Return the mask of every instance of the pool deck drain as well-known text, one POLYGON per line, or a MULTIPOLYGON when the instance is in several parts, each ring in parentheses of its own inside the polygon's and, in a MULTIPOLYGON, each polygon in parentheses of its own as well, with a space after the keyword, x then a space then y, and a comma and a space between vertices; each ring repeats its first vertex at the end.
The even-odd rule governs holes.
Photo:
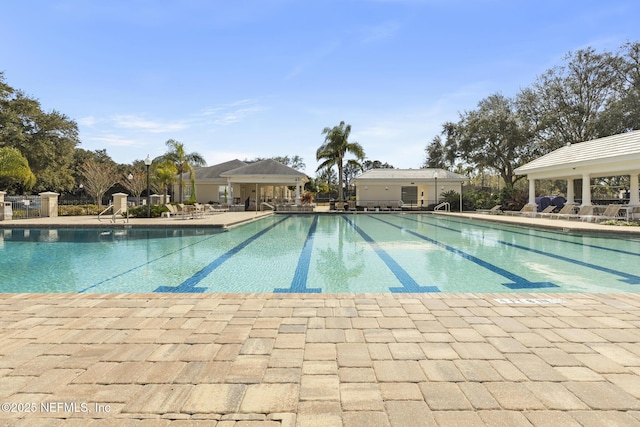
POLYGON ((0 294, 0 425, 157 426, 329 426, 640 425, 640 294, 577 294, 510 293, 495 294, 0 294))

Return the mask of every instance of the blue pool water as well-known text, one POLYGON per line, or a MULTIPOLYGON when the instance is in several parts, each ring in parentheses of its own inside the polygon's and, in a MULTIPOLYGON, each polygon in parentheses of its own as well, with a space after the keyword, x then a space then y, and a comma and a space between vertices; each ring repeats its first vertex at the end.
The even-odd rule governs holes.
POLYGON ((424 214, 273 215, 225 232, 214 229, 56 229, 0 229, 0 292, 310 292, 314 293, 355 292, 638 292, 640 285, 640 238, 566 233, 424 214))

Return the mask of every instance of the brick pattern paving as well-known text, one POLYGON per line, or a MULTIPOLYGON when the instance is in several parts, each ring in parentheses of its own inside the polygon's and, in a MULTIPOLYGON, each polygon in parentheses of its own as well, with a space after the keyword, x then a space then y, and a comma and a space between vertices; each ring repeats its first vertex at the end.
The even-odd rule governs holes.
POLYGON ((482 426, 487 425, 532 426, 640 426, 640 294, 503 295, 467 294, 262 295, 119 294, 91 295, 47 294, 2 294, 0 301, 0 425, 19 426, 236 426, 482 426), (544 299, 561 298, 565 303, 545 303, 544 299))

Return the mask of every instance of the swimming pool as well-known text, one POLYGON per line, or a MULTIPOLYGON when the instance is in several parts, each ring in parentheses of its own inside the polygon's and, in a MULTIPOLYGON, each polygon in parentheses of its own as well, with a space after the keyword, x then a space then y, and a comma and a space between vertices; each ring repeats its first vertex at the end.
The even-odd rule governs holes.
POLYGON ((273 215, 235 228, 228 232, 212 229, 0 229, 0 292, 294 292, 328 293, 393 292, 637 292, 640 288, 640 238, 566 233, 424 214, 336 214, 332 215, 273 215))

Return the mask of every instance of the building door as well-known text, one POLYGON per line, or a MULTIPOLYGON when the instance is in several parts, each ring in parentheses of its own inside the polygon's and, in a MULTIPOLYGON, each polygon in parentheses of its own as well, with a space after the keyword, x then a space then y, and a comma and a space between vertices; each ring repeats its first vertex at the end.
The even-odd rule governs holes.
POLYGON ((417 206, 418 200, 418 191, 417 186, 401 186, 402 198, 403 205, 411 205, 411 207, 417 206))

